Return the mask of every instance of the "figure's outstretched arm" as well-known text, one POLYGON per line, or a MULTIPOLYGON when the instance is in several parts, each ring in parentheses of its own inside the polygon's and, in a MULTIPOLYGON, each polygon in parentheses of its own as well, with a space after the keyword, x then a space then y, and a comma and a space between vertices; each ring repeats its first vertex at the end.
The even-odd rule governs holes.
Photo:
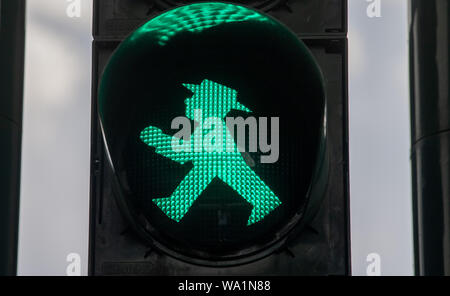
POLYGON ((149 146, 155 147, 157 153, 182 164, 191 160, 190 154, 182 151, 173 151, 172 146, 172 136, 167 135, 163 133, 160 129, 152 126, 150 126, 142 130, 140 134, 140 138, 143 142, 149 146))

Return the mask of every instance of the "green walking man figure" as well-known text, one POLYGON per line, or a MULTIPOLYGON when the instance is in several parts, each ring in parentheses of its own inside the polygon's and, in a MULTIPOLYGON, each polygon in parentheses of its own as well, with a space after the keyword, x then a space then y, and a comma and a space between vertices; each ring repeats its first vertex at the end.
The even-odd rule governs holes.
POLYGON ((237 101, 237 92, 232 89, 218 83, 204 79, 200 85, 190 84, 182 84, 193 92, 193 96, 185 100, 186 108, 186 117, 200 124, 196 128, 188 141, 163 134, 161 130, 152 126, 145 128, 140 134, 140 139, 146 144, 156 148, 157 153, 172 160, 183 164, 189 161, 193 162, 193 167, 177 187, 170 197, 151 199, 169 218, 178 222, 183 218, 197 198, 216 177, 228 185, 253 206, 247 225, 251 225, 261 220, 281 204, 280 200, 247 164, 237 146, 232 135, 228 129, 224 120, 226 116, 232 109, 250 112, 250 110, 237 101))

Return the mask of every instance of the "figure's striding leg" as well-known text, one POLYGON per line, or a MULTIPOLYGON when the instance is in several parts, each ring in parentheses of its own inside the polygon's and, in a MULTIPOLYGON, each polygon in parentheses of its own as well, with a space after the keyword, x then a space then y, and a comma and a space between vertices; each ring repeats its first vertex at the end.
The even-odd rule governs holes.
POLYGON ((229 167, 224 174, 221 174, 220 178, 236 191, 248 202, 253 206, 253 208, 248 220, 247 225, 250 225, 260 221, 268 214, 280 205, 282 203, 279 199, 264 182, 259 177, 255 172, 242 161, 241 163, 229 167))
POLYGON ((178 222, 181 220, 188 211, 194 202, 203 191, 209 184, 215 176, 213 173, 208 171, 208 167, 194 166, 192 170, 186 176, 177 187, 171 196, 167 198, 157 198, 152 200, 168 217, 178 222))

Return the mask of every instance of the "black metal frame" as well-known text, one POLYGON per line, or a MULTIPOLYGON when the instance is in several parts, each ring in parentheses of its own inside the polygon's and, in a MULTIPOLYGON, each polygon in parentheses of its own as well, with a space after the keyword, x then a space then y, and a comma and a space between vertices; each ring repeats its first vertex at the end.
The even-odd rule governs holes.
POLYGON ((413 209, 415 257, 415 271, 417 275, 450 275, 450 164, 448 160, 450 153, 450 129, 449 106, 450 98, 448 92, 440 91, 441 83, 449 84, 448 42, 450 35, 450 6, 446 0, 436 0, 428 1, 412 0, 410 5, 410 64, 411 108, 412 150, 411 154, 413 187, 413 209))
POLYGON ((22 122, 23 88, 24 49, 25 27, 25 0, 18 0, 14 1, 0 1, 0 119, 0 227, 0 275, 16 275, 19 208, 20 174, 21 148, 22 122))

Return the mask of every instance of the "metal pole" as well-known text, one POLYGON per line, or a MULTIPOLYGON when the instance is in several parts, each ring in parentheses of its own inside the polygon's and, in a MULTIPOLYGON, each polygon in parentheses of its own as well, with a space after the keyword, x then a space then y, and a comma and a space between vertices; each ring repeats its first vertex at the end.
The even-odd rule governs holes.
POLYGON ((16 275, 19 202, 20 174, 21 138, 22 128, 22 120, 24 44, 25 0, 0 0, 0 275, 16 275))
POLYGON ((415 239, 416 273, 422 275, 450 275, 450 115, 449 76, 450 2, 446 0, 411 0, 411 7, 410 55, 411 63, 411 109, 412 131, 412 153, 415 239))

